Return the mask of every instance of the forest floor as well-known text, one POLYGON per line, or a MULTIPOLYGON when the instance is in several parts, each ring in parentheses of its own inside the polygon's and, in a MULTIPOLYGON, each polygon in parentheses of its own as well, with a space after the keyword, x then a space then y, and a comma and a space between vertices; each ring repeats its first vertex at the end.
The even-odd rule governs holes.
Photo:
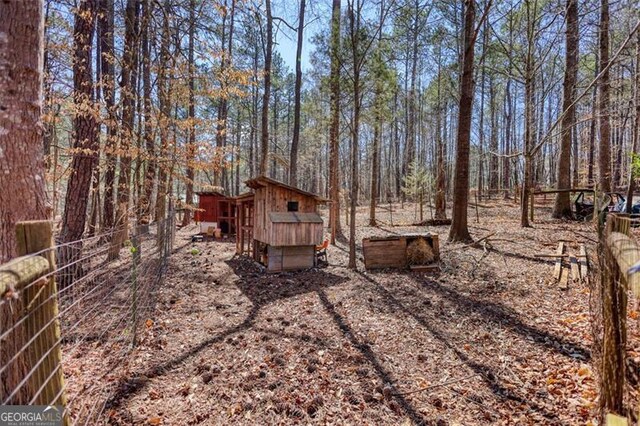
MULTIPOLYGON (((560 239, 568 242, 569 251, 577 254, 579 243, 586 244, 591 266, 596 262, 593 224, 548 220, 550 208, 537 208, 533 228, 519 228, 519 208, 508 201, 494 201, 479 209, 479 222, 474 209, 469 210, 470 231, 476 240, 494 233, 482 248, 447 243, 448 226, 432 227, 392 226, 387 204, 380 207, 378 218, 385 223, 378 228, 368 227, 367 206, 358 209, 358 242, 366 236, 428 231, 441 235, 442 272, 436 276, 397 270, 365 271, 359 250, 358 271, 347 270, 348 246, 343 243, 328 249, 328 267, 293 273, 268 274, 247 258, 234 256, 235 243, 230 241, 188 243, 195 226, 179 231, 166 283, 159 293, 157 311, 120 382, 118 393, 109 403, 106 420, 112 424, 320 424, 391 425, 421 423, 442 425, 515 424, 587 424, 596 420, 596 380, 591 358, 591 330, 588 283, 570 283, 568 290, 560 290, 552 277, 553 260, 533 257, 537 253, 554 253, 560 239)), ((404 209, 394 204, 393 220, 397 225, 415 222, 416 206, 407 204, 404 209)), ((630 326, 630 340, 638 342, 637 326, 630 326)))

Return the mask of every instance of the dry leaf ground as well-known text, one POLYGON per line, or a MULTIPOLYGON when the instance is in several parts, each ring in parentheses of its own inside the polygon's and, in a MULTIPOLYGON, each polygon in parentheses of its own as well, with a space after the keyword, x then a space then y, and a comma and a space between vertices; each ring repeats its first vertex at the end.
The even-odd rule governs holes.
POLYGON ((443 272, 438 276, 392 270, 365 272, 360 253, 357 272, 346 269, 348 248, 344 243, 328 248, 329 267, 295 273, 267 274, 246 257, 235 257, 233 241, 188 243, 194 227, 180 231, 176 246, 182 246, 172 257, 167 282, 158 295, 157 312, 127 368, 129 373, 119 379, 116 396, 109 401, 104 418, 112 424, 323 424, 388 425, 421 423, 442 425, 517 424, 586 424, 594 419, 597 394, 590 349, 589 290, 585 283, 573 283, 563 292, 552 279, 553 260, 533 257, 537 253, 553 253, 560 239, 568 241, 569 251, 578 254, 578 243, 586 244, 591 262, 595 261, 593 225, 549 220, 549 208, 537 208, 534 228, 520 229, 518 206, 500 201, 479 210, 479 224, 472 208, 469 212, 470 229, 475 240, 495 232, 484 248, 446 243, 448 227, 390 226, 415 222, 415 205, 395 206, 391 216, 386 205, 379 210, 380 228, 366 227, 368 207, 358 211, 358 242, 365 236, 427 231, 440 234, 443 272))

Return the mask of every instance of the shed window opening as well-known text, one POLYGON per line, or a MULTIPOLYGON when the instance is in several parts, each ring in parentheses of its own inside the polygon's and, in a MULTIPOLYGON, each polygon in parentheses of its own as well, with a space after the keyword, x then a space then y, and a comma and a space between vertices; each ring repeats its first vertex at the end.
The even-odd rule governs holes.
POLYGON ((298 212, 299 205, 298 201, 289 201, 287 204, 287 211, 290 212, 298 212))

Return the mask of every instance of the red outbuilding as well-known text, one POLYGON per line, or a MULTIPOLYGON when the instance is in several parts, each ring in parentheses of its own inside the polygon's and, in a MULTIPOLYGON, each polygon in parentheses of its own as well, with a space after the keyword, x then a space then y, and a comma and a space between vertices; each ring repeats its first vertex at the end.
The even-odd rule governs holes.
POLYGON ((234 200, 220 192, 214 191, 209 191, 205 192, 197 192, 198 200, 198 209, 195 214, 195 221, 199 223, 201 232, 207 232, 209 228, 220 229, 222 234, 235 234, 236 209, 236 205, 234 200))

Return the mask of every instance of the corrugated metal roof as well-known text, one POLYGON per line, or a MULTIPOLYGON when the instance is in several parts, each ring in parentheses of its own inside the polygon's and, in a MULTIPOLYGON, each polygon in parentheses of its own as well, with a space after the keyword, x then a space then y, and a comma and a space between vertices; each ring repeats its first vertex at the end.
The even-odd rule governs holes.
POLYGON ((270 212, 269 215, 270 221, 273 223, 323 223, 322 219, 318 213, 311 213, 289 212, 270 212))
POLYGON ((255 189, 266 186, 269 184, 279 186, 299 193, 306 196, 314 198, 316 201, 324 203, 329 201, 329 200, 316 194, 311 193, 298 188, 265 176, 260 176, 255 178, 248 180, 244 183, 250 188, 255 189))
POLYGON ((217 191, 199 191, 194 193, 197 195, 200 196, 216 196, 228 198, 224 193, 217 191))

